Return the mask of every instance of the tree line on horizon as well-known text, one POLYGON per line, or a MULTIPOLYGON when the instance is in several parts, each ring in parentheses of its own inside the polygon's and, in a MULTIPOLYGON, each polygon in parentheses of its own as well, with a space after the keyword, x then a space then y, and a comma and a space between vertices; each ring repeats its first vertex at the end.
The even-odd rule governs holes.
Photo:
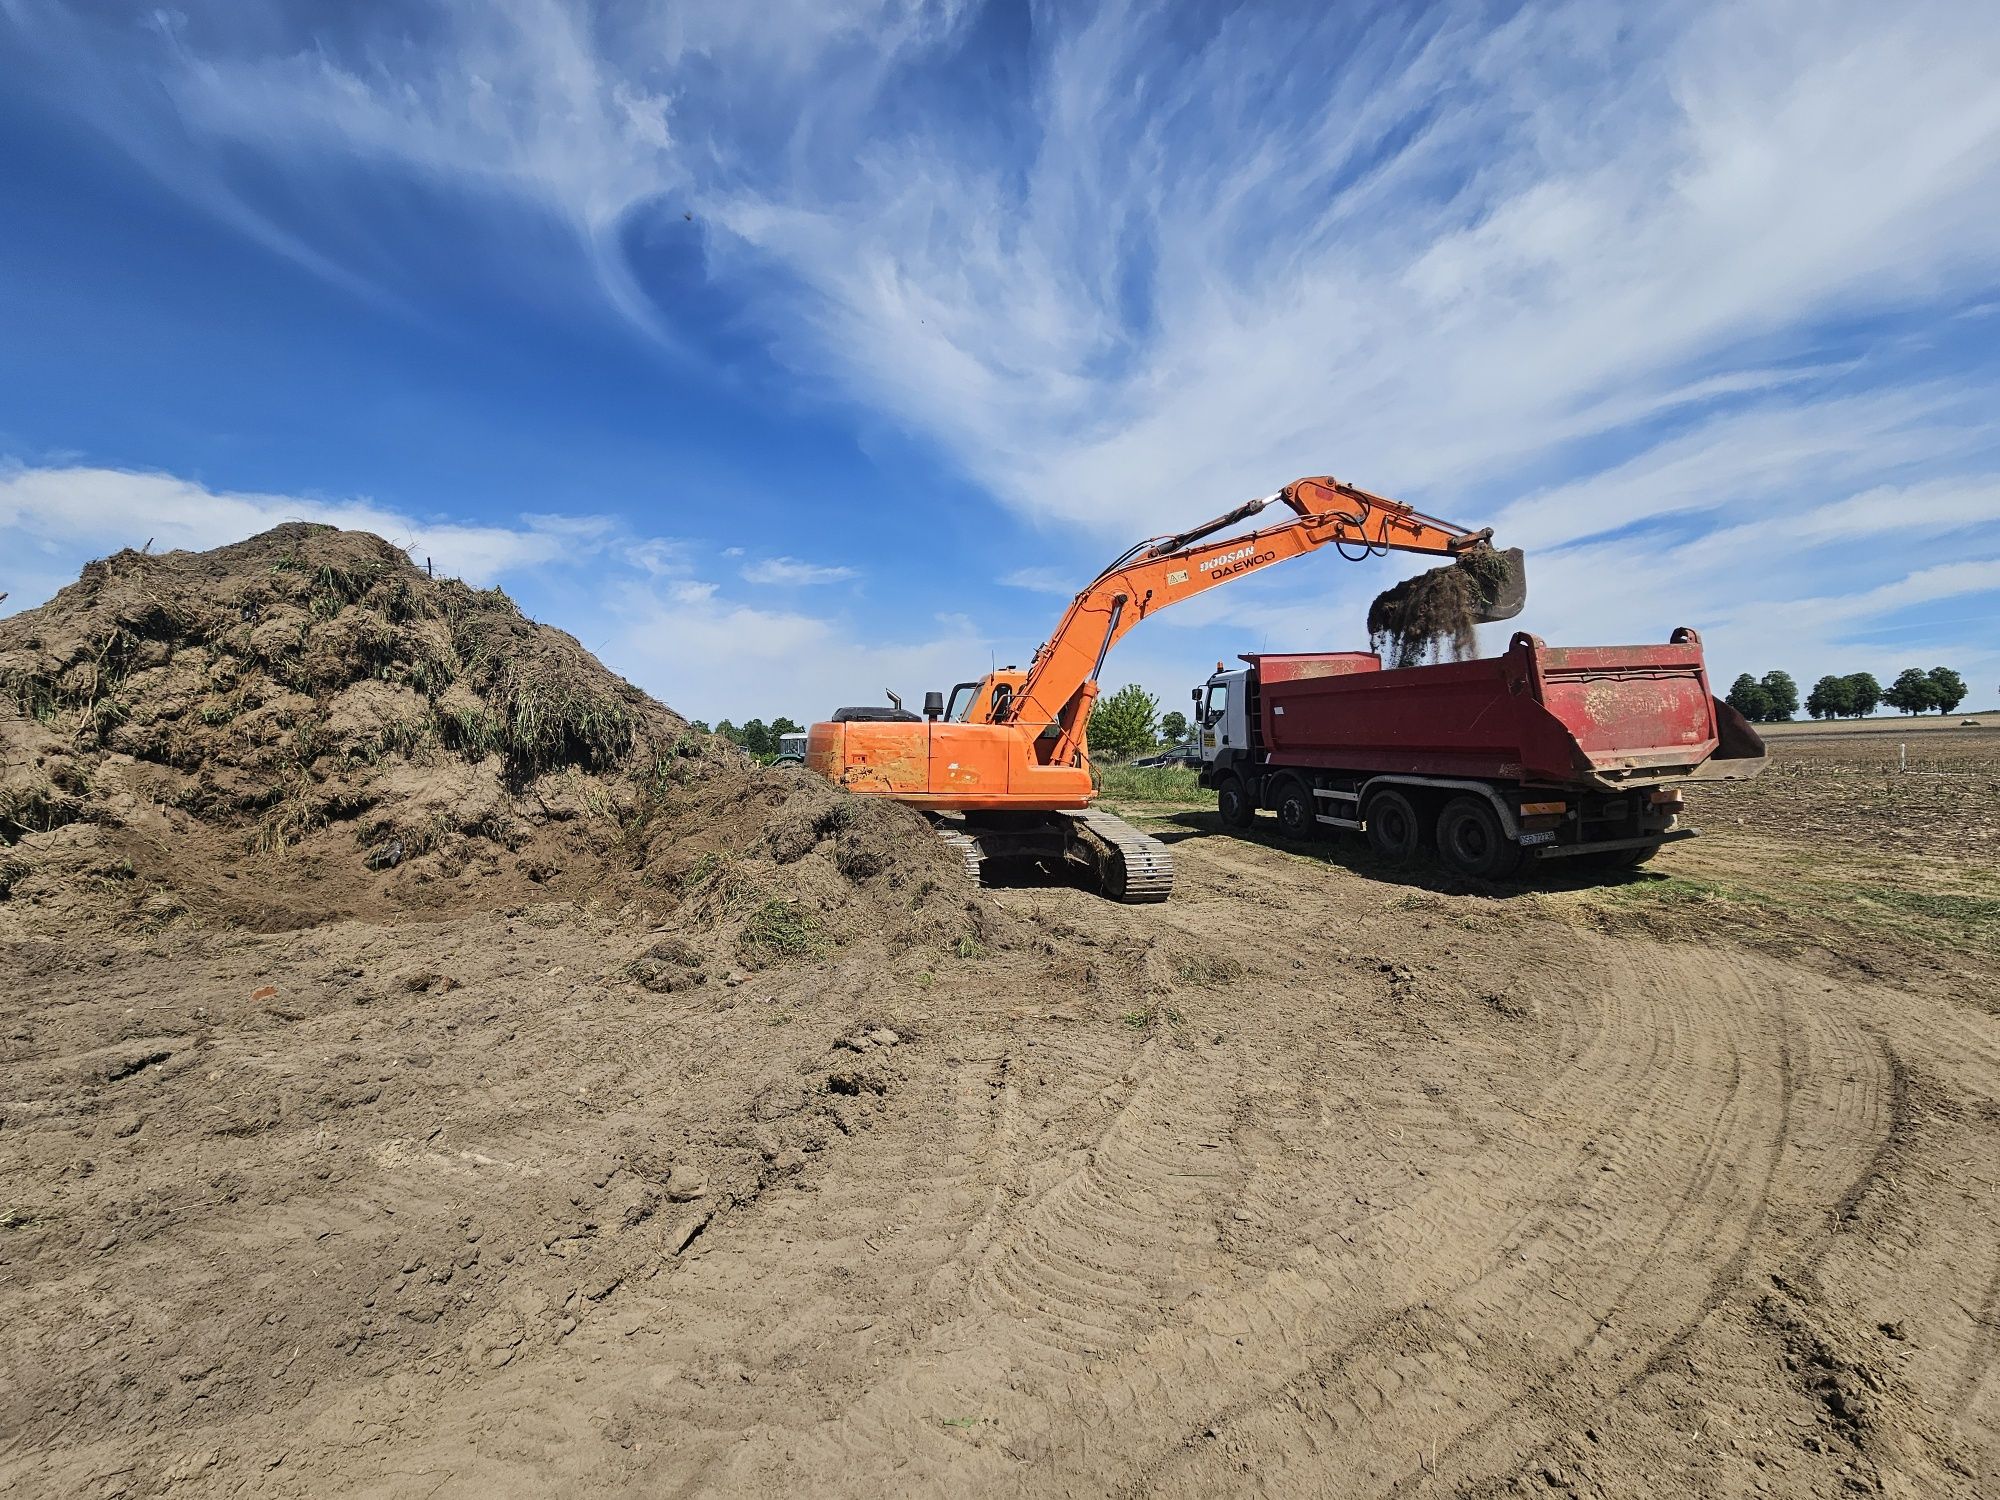
POLYGON ((690 720, 690 726, 701 733, 713 733, 727 739, 758 759, 769 763, 780 753, 783 735, 803 733, 806 727, 781 714, 767 725, 761 718, 750 720, 739 726, 725 718, 711 727, 705 720, 690 720))
MULTIPOLYGON (((1743 672, 1732 685, 1725 700, 1747 719, 1761 724, 1794 720, 1802 707, 1814 719, 1865 717, 1884 704, 1908 715, 1934 711, 1944 714, 1956 711, 1969 692, 1960 673, 1947 667, 1905 668, 1887 689, 1869 672, 1822 676, 1802 701, 1795 680, 1783 670, 1768 671, 1760 678, 1743 672)), ((1134 682, 1098 699, 1092 710, 1087 737, 1093 756, 1113 762, 1186 741, 1193 729, 1186 715, 1178 710, 1160 714, 1158 699, 1134 682)), ((719 734, 767 764, 778 756, 783 735, 804 733, 804 726, 781 714, 768 723, 754 718, 739 726, 724 718, 711 729, 705 720, 690 721, 696 730, 719 734)))
MULTIPOLYGON (((1886 690, 1870 672, 1822 675, 1804 699, 1804 709, 1814 720, 1869 716, 1882 704, 1908 715, 1934 711, 1944 714, 1956 711, 1969 692, 1963 677, 1954 669, 1936 666, 1928 671, 1914 667, 1904 669, 1886 690)), ((1785 722, 1795 718, 1801 706, 1797 684, 1788 673, 1777 669, 1757 678, 1746 672, 1737 677, 1725 701, 1752 722, 1785 722)))

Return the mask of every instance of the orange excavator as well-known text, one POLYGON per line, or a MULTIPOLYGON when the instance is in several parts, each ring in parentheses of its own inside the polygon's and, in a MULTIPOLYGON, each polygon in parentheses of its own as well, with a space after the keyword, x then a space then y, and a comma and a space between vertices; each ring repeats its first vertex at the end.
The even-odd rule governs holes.
POLYGON ((1478 620, 1501 620, 1518 614, 1526 598, 1520 551, 1493 554, 1490 529, 1474 531, 1421 514, 1410 506, 1327 477, 1304 478, 1189 530, 1140 542, 1122 554, 1077 594, 1025 673, 1011 666, 955 687, 948 706, 941 692, 927 693, 923 716, 905 711, 892 693, 890 707, 844 708, 809 729, 805 765, 855 793, 892 797, 928 813, 977 879, 1013 864, 1073 872, 1112 899, 1132 903, 1164 901, 1172 888, 1171 849, 1091 803, 1094 789, 1086 733, 1105 657, 1125 632, 1169 605, 1329 544, 1350 561, 1395 550, 1465 559, 1474 554, 1502 559, 1502 567, 1480 569, 1478 620), (1217 537, 1276 501, 1294 513, 1278 525, 1217 537))

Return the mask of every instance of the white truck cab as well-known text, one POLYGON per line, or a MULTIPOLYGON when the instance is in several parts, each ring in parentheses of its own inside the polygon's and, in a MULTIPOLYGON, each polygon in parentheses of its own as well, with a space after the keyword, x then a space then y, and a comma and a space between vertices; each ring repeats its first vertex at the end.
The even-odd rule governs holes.
POLYGON ((1218 668, 1203 685, 1192 690, 1201 759, 1206 764, 1212 764, 1220 757, 1227 759, 1244 752, 1251 743, 1248 715, 1249 669, 1226 670, 1218 663, 1218 668))

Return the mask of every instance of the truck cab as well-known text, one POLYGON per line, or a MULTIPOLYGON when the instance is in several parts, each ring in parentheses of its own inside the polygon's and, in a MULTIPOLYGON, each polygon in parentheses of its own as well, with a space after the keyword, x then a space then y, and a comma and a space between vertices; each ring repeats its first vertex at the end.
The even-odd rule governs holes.
POLYGON ((1246 669, 1228 670, 1219 663, 1217 669, 1204 684, 1193 690, 1194 718, 1201 761, 1205 768, 1233 760, 1248 750, 1252 741, 1248 706, 1251 673, 1246 669))

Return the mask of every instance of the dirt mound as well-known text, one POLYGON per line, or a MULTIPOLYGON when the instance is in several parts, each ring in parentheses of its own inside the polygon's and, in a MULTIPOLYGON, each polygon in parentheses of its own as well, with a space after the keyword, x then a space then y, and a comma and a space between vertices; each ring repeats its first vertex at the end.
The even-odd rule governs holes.
POLYGON ((610 672, 567 634, 525 618, 504 593, 431 578, 381 537, 296 522, 206 553, 123 553, 93 563, 48 605, 0 622, 0 898, 56 918, 87 911, 159 924, 193 915, 271 929, 402 908, 485 906, 547 893, 641 900, 692 919, 747 963, 807 954, 853 930, 962 938, 976 925, 954 865, 913 812, 861 802, 800 771, 767 772, 610 672))
POLYGON ((1367 621, 1372 649, 1381 653, 1392 667, 1418 666, 1429 660, 1465 660, 1476 653, 1475 628, 1508 579, 1511 568, 1505 556, 1488 547, 1477 547, 1460 554, 1454 561, 1393 585, 1372 600, 1367 621))

